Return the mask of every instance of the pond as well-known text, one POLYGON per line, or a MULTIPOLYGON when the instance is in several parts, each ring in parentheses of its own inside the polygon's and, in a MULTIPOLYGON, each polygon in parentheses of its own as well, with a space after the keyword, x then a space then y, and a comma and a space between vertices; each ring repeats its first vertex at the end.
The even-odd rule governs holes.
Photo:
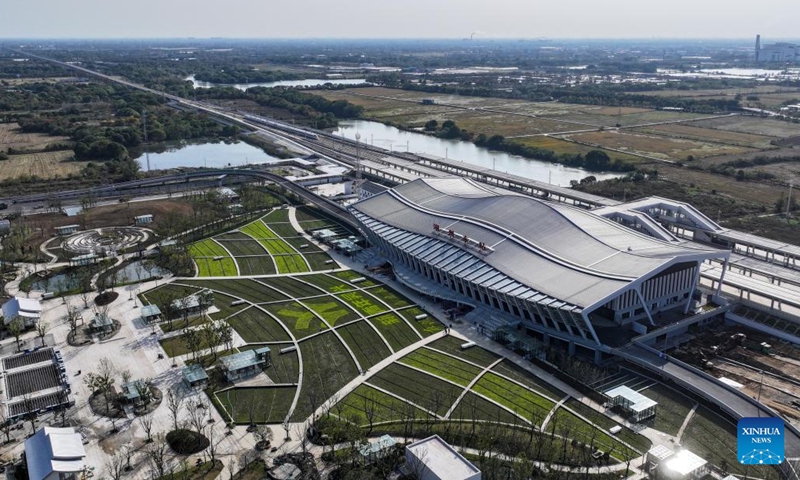
POLYGON ((580 169, 490 150, 465 141, 450 139, 443 139, 420 133, 406 131, 377 122, 363 120, 339 121, 338 130, 333 134, 354 140, 356 133, 360 133, 362 142, 403 152, 424 153, 461 161, 561 186, 569 186, 571 180, 580 180, 590 175, 594 176, 599 180, 619 177, 621 174, 590 172, 580 169))
MULTIPOLYGON (((269 155, 262 150, 244 142, 222 142, 194 143, 178 142, 180 143, 161 144, 149 149, 149 156, 150 170, 167 169, 182 167, 217 168, 274 162, 281 160, 269 155)), ((147 170, 147 159, 144 152, 136 158, 142 170, 147 170)))
POLYGON ((36 291, 51 292, 56 295, 62 292, 66 292, 74 290, 78 288, 82 279, 80 275, 61 273, 45 278, 36 278, 31 284, 30 291, 36 291))
POLYGON ((143 282, 156 278, 163 278, 171 275, 170 271, 151 263, 150 270, 147 270, 143 261, 135 261, 127 264, 115 273, 115 283, 119 285, 123 284, 143 282))
POLYGON ((192 82, 194 88, 231 87, 244 91, 253 87, 264 87, 268 88, 279 87, 314 87, 321 86, 327 83, 338 85, 357 85, 366 83, 366 79, 314 79, 288 80, 272 82, 256 83, 224 84, 200 81, 195 79, 193 74, 185 79, 192 82))

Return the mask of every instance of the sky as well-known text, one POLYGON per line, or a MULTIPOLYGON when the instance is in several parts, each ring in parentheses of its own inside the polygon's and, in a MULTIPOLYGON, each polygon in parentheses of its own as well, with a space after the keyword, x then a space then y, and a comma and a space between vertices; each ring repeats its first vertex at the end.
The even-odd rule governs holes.
POLYGON ((197 0, 0 0, 0 18, 4 19, 0 37, 9 38, 151 38, 196 37, 263 38, 465 38, 474 33, 479 38, 750 38, 760 32, 765 39, 798 37, 797 20, 800 16, 800 0, 762 0, 746 3, 741 0, 670 0, 666 2, 651 0, 370 0, 236 0, 232 2, 197 0))

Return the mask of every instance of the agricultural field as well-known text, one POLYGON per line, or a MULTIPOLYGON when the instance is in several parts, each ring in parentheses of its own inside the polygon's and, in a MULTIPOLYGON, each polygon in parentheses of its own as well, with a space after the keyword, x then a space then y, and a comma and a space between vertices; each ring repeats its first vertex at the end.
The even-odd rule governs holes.
POLYGON ((671 124, 643 127, 632 131, 663 136, 674 138, 679 138, 711 143, 717 143, 729 145, 760 149, 769 149, 774 147, 770 142, 774 140, 772 137, 745 133, 728 131, 718 129, 706 128, 695 125, 695 123, 688 123, 684 124, 671 124))
MULTIPOLYGON (((70 143, 69 137, 61 136, 53 136, 42 133, 27 133, 20 131, 18 123, 0 123, 0 151, 7 152, 9 147, 14 149, 37 150, 42 150, 50 144, 61 144, 70 143)), ((69 151, 71 157, 72 153, 69 151)))
POLYGON ((753 150, 749 148, 715 143, 710 143, 678 138, 670 138, 659 136, 624 133, 616 131, 607 131, 603 132, 593 132, 570 135, 569 138, 580 143, 604 147, 656 158, 683 161, 690 155, 696 158, 701 158, 709 156, 747 153, 753 150))
MULTIPOLYGON (((551 150, 558 154, 565 154, 574 155, 579 154, 584 155, 597 148, 584 145, 559 138, 548 136, 529 136, 527 137, 520 137, 509 139, 513 142, 536 148, 551 150)), ((650 161, 634 155, 609 150, 605 150, 612 160, 616 160, 625 161, 631 163, 640 163, 650 161)))
POLYGON ((73 153, 70 149, 61 151, 30 153, 9 155, 9 159, 0 161, 0 181, 26 176, 34 176, 44 179, 50 179, 58 177, 66 177, 73 174, 78 174, 89 162, 72 161, 73 153))
POLYGON ((734 132, 746 133, 779 138, 791 137, 800 135, 800 124, 795 124, 778 120, 767 119, 755 117, 741 116, 733 116, 699 121, 692 124, 702 127, 734 132))

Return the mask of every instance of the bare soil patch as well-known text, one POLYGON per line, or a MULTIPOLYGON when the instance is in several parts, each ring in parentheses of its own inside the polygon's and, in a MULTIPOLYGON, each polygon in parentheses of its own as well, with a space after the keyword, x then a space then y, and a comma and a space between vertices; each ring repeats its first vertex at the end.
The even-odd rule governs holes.
POLYGON ((25 133, 20 130, 18 123, 0 123, 0 151, 8 151, 9 147, 16 149, 30 149, 35 150, 42 149, 49 144, 69 142, 69 138, 61 136, 53 136, 41 133, 25 133))

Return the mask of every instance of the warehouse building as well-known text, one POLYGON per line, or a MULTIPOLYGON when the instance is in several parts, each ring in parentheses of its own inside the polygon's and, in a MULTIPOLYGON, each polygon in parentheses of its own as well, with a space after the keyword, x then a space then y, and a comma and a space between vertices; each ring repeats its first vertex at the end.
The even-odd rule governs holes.
POLYGON ((622 333, 639 334, 647 332, 660 314, 675 309, 689 310, 698 282, 701 263, 711 259, 728 259, 729 252, 698 246, 675 238, 667 232, 660 238, 633 230, 615 221, 576 207, 544 201, 483 185, 464 178, 418 179, 354 204, 350 208, 373 246, 377 246, 398 271, 424 279, 425 293, 440 292, 439 297, 452 299, 516 320, 544 341, 566 342, 572 349, 576 343, 597 352, 598 348, 626 338, 622 333))

